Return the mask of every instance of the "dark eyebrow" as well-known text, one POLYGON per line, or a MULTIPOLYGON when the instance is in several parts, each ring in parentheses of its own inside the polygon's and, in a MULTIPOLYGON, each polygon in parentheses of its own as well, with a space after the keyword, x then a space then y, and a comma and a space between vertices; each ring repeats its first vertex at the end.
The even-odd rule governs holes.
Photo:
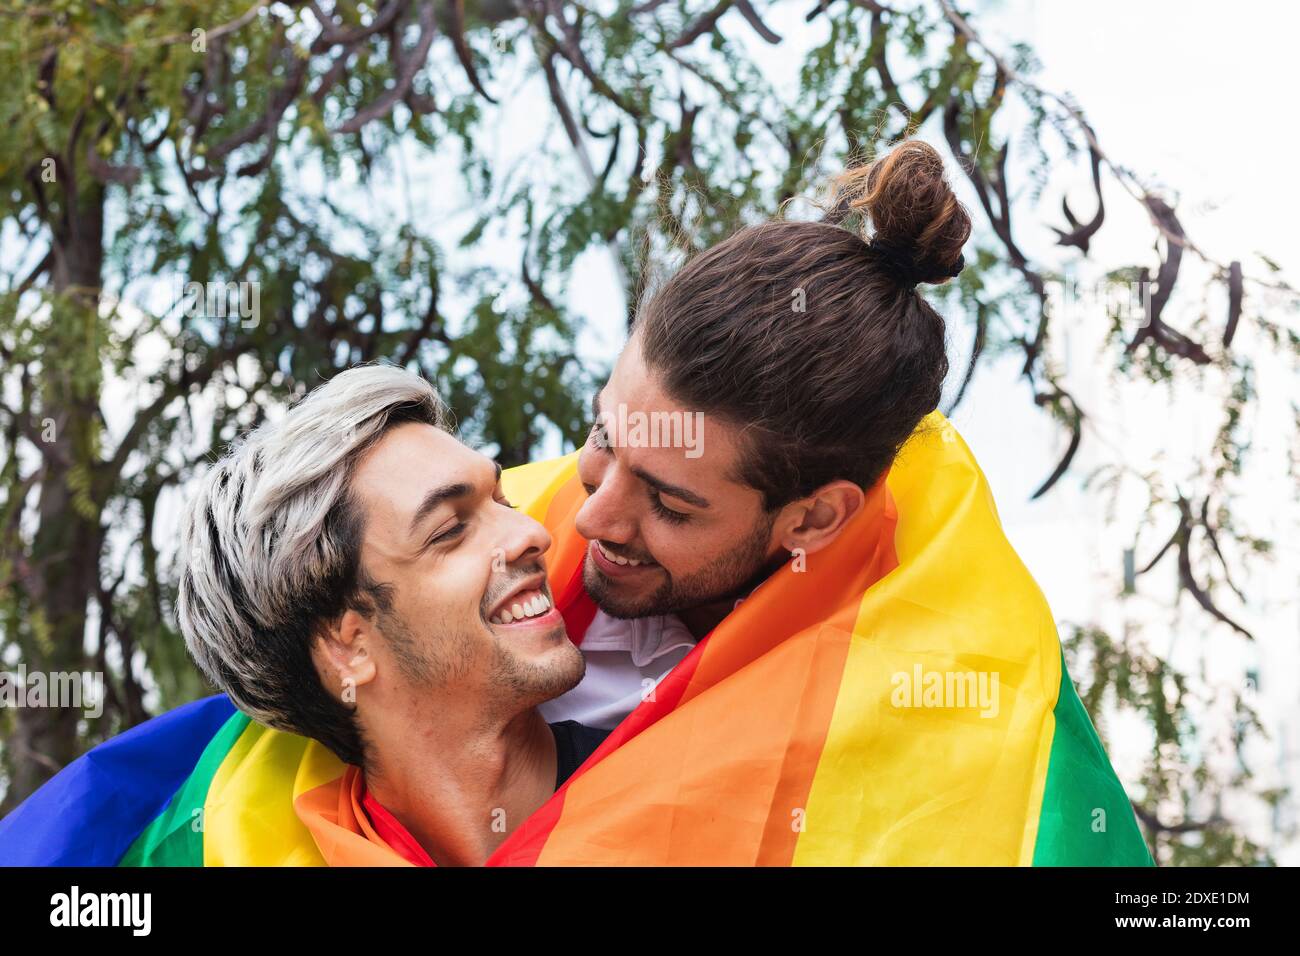
POLYGON ((432 489, 427 493, 413 516, 410 526, 409 533, 414 533, 422 521, 442 504, 451 499, 466 497, 473 493, 473 487, 469 484, 462 481, 432 489))
POLYGON ((631 472, 642 481, 654 488, 662 494, 666 494, 684 501, 700 509, 707 509, 711 506, 708 500, 687 489, 664 482, 638 467, 630 467, 631 472))
MULTIPOLYGON (((463 482, 459 482, 433 489, 424 497, 411 522, 410 533, 414 533, 419 524, 434 510, 449 499, 465 497, 473 493, 473 488, 470 484, 463 482)), ((500 482, 502 467, 500 462, 492 462, 494 469, 494 486, 500 482)))
MULTIPOLYGON (((634 467, 630 469, 635 476, 661 493, 677 498, 701 509, 711 508, 708 500, 697 494, 679 486, 676 486, 657 478, 640 468, 634 467)), ((592 403, 593 417, 598 421, 600 417, 600 390, 593 394, 592 403)))

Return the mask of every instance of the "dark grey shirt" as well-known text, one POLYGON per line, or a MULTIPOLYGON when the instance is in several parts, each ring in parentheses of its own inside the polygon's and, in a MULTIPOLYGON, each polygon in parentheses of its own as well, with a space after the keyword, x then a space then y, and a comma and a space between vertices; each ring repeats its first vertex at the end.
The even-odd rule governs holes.
POLYGON ((608 735, 610 731, 587 727, 572 719, 549 724, 556 741, 557 772, 556 785, 557 790, 597 748, 608 735))

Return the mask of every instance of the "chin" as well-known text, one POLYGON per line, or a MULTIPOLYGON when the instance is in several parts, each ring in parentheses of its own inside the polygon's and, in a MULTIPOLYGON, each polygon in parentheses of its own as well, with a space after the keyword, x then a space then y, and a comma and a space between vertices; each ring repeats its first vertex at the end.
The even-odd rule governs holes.
POLYGON ((646 596, 638 594, 634 589, 625 584, 616 582, 589 564, 584 571, 584 587, 590 597, 603 612, 615 618, 634 618, 646 615, 646 596))
POLYGON ((528 675, 528 683, 534 686, 540 698, 538 703, 558 697, 575 687, 582 679, 585 673, 585 659, 578 647, 568 640, 566 633, 561 629, 560 642, 552 649, 543 654, 534 656, 521 662, 521 667, 528 675))

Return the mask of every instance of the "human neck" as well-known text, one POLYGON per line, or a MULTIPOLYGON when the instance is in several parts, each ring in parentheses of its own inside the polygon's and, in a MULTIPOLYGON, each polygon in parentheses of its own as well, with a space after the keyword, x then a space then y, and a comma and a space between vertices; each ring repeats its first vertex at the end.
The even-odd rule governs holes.
POLYGON ((678 612, 678 617, 686 627, 697 642, 714 629, 733 609, 736 598, 730 597, 719 601, 678 612))
POLYGON ((677 616, 691 633, 697 642, 707 635, 728 615, 735 609, 736 602, 746 597, 784 564, 790 552, 778 551, 767 559, 758 572, 733 592, 715 601, 677 612, 677 616))
POLYGON ((439 866, 481 866, 511 831, 554 793, 556 770, 555 740, 544 718, 533 708, 498 721, 485 720, 481 712, 442 706, 449 702, 441 699, 435 709, 426 698, 413 706, 386 710, 381 722, 367 721, 377 757, 366 767, 366 786, 382 806, 395 816, 439 866))

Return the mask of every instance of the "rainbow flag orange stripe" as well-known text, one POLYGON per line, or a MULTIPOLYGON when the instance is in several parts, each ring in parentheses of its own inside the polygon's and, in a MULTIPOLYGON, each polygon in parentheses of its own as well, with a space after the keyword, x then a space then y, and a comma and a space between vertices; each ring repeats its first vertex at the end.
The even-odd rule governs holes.
MULTIPOLYGON (((1053 619, 1042 594, 1004 536, 987 482, 958 432, 937 411, 925 420, 887 475, 869 491, 867 506, 830 548, 788 564, 767 580, 691 652, 547 803, 517 828, 490 859, 488 865, 1151 865, 1130 804, 1068 677, 1053 619)), ((358 803, 359 776, 314 742, 264 728, 233 711, 208 739, 195 765, 160 814, 133 835, 114 862, 126 864, 407 865, 374 831, 358 803)), ((580 583, 586 544, 573 527, 583 496, 572 455, 507 471, 504 490, 554 535, 547 568, 557 603, 578 643, 595 610, 580 583)), ((0 822, 0 863, 13 836, 8 819, 0 822)))

